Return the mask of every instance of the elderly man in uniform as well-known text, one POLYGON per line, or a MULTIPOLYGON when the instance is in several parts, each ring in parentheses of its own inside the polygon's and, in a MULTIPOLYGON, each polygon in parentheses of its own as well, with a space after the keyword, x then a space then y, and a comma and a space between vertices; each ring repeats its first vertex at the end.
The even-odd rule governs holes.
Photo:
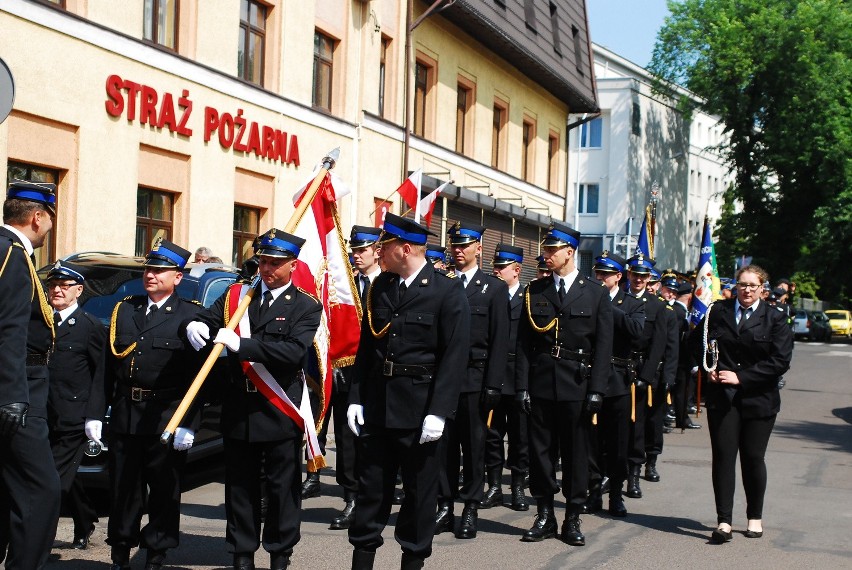
POLYGON ((556 474, 557 456, 562 456, 562 491, 567 503, 566 516, 560 538, 569 545, 581 546, 585 544, 579 516, 587 498, 588 480, 588 429, 592 415, 600 411, 608 380, 612 350, 613 317, 611 304, 605 289, 578 273, 575 257, 581 234, 562 223, 554 222, 543 239, 543 255, 552 275, 531 282, 526 288, 523 312, 519 326, 516 362, 516 398, 523 411, 529 414, 530 490, 537 502, 537 515, 534 524, 522 537, 522 541, 533 542, 556 536, 557 525, 554 509, 554 495, 559 489, 556 474))
POLYGON ((53 314, 33 266, 33 250, 41 246, 54 223, 56 198, 54 185, 16 181, 10 185, 3 206, 3 225, 0 229, 0 346, 0 488, 0 561, 6 558, 6 569, 34 570, 44 567, 50 551, 59 514, 60 490, 59 478, 53 463, 48 437, 47 411, 48 389, 48 363, 54 342, 53 314))
POLYGON ((292 279, 304 239, 273 228, 261 236, 258 247, 260 283, 255 286, 251 302, 236 331, 225 328, 243 295, 247 294, 249 287, 236 284, 194 321, 186 324, 187 338, 194 348, 201 349, 210 337, 211 330, 218 330, 213 342, 227 346, 230 380, 224 390, 222 429, 225 445, 225 470, 226 540, 236 570, 254 570, 255 551, 261 546, 261 467, 266 476, 268 504, 262 535, 262 546, 270 555, 270 570, 283 570, 289 566, 293 548, 300 540, 301 474, 301 447, 306 428, 305 421, 298 413, 304 390, 304 378, 301 373, 320 322, 322 308, 317 298, 292 284, 292 279))
POLYGON ((56 348, 49 365, 50 381, 48 408, 51 449, 60 478, 62 495, 72 517, 74 526, 73 549, 86 549, 98 519, 96 511, 76 474, 88 440, 84 430, 86 419, 100 412, 88 409, 89 402, 102 401, 102 397, 90 398, 93 390, 102 390, 105 361, 106 332, 101 322, 78 306, 78 300, 84 289, 84 276, 69 264, 58 261, 47 275, 47 290, 50 303, 54 310, 54 322, 56 330, 56 348))
POLYGON ((160 436, 177 408, 200 364, 196 355, 181 339, 180 322, 195 315, 201 309, 197 304, 180 298, 175 291, 183 276, 182 270, 192 253, 167 240, 159 240, 145 257, 142 284, 147 294, 128 297, 118 303, 112 314, 103 390, 93 390, 89 408, 92 413, 85 423, 86 434, 92 441, 101 442, 104 413, 108 405, 112 406, 109 427, 110 441, 111 505, 106 542, 111 545, 112 568, 116 570, 130 569, 130 548, 140 545, 147 549, 146 570, 157 570, 163 565, 167 550, 179 546, 180 486, 187 451, 192 445, 199 418, 195 411, 188 416, 187 427, 177 428, 172 446, 160 444, 160 436), (140 532, 141 519, 147 505, 148 523, 140 532), (97 401, 105 395, 108 401, 97 401))
POLYGON ((453 417, 459 400, 459 370, 465 370, 469 359, 470 313, 461 282, 436 270, 425 258, 428 229, 412 220, 387 213, 381 243, 385 269, 374 281, 369 291, 363 319, 348 412, 349 427, 358 437, 358 494, 354 520, 349 530, 349 539, 354 547, 352 569, 372 569, 376 550, 383 544, 382 533, 390 514, 397 472, 401 466, 405 498, 398 514, 395 536, 403 551, 401 567, 406 570, 421 569, 432 549, 438 488, 439 466, 438 441, 442 436, 447 419, 453 417))
POLYGON ((508 288, 509 333, 508 338, 508 357, 500 401, 494 409, 487 435, 485 462, 489 486, 481 505, 481 509, 503 504, 502 473, 504 463, 511 473, 511 488, 510 507, 517 511, 527 511, 529 506, 524 490, 524 480, 528 474, 529 462, 527 416, 521 412, 515 404, 515 387, 514 380, 518 324, 521 318, 523 301, 520 279, 521 265, 523 261, 523 248, 501 243, 497 245, 492 262, 494 274, 505 282, 508 288), (508 433, 508 458, 505 452, 503 440, 508 433))
POLYGON ((631 407, 631 388, 635 371, 630 357, 633 341, 641 335, 645 320, 644 304, 619 286, 627 264, 625 258, 605 251, 595 261, 593 268, 596 277, 603 285, 611 301, 614 327, 613 332, 612 364, 609 370, 607 386, 597 424, 592 427, 590 441, 590 489, 589 498, 584 511, 593 512, 602 509, 602 495, 601 486, 604 474, 610 478, 608 512, 614 516, 623 517, 628 514, 622 496, 623 486, 628 474, 627 459, 630 439, 631 407))
POLYGON ((448 232, 450 250, 455 263, 455 274, 464 287, 470 311, 470 352, 465 373, 462 377, 460 397, 455 418, 447 422, 447 428, 441 444, 446 478, 441 478, 436 526, 436 534, 454 529, 453 501, 457 495, 464 501, 461 524, 455 536, 460 539, 476 538, 479 505, 483 498, 486 425, 489 412, 499 403, 507 359, 509 326, 506 304, 508 289, 507 284, 495 276, 484 274, 477 264, 482 251, 481 240, 486 228, 478 225, 456 223, 448 232), (459 492, 460 449, 463 456, 463 484, 459 492))

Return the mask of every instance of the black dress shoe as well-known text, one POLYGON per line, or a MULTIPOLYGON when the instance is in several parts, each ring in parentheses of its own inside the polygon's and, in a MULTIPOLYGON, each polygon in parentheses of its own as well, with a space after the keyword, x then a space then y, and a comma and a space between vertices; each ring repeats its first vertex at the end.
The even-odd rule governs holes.
POLYGON ((466 504, 463 510, 461 518, 461 522, 459 530, 455 536, 459 539, 471 539, 475 538, 477 534, 478 510, 476 503, 472 502, 466 504))
POLYGON ((130 548, 125 546, 111 546, 111 557, 112 563, 109 570, 130 570, 131 568, 129 558, 130 560, 130 548))
POLYGON ((718 544, 721 544, 732 540, 733 536, 731 531, 726 532, 717 528, 712 532, 711 537, 711 542, 718 544))
POLYGON ((558 530, 558 525, 551 509, 540 509, 536 516, 533 526, 525 532, 520 541, 529 542, 538 542, 546 539, 555 537, 558 530))
POLYGON ((651 482, 660 482, 660 476, 656 468, 656 456, 650 456, 654 458, 648 460, 645 467, 645 479, 651 482))
POLYGON ((560 536, 561 540, 567 544, 574 546, 585 546, 585 538, 580 529, 580 521, 578 513, 573 513, 568 515, 563 525, 562 531, 560 536))
POLYGON ((437 535, 443 532, 452 532, 454 528, 454 515, 452 511, 452 503, 445 503, 440 505, 436 517, 436 524, 434 534, 437 535))
POLYGON ((423 558, 410 553, 403 552, 401 560, 401 570, 421 570, 424 566, 424 562, 425 562, 423 558))
POLYGON ((626 517, 628 513, 624 503, 623 496, 619 493, 617 494, 611 493, 609 497, 609 502, 608 511, 610 515, 617 517, 626 517))
POLYGON ((280 552, 278 553, 272 553, 270 556, 270 570, 286 570, 290 565, 291 552, 282 553, 280 552))
POLYGON ((523 476, 519 474, 512 474, 511 493, 511 500, 510 507, 516 511, 525 511, 529 510, 529 503, 524 493, 523 476))
POLYGON ((681 430, 692 429, 701 429, 701 424, 699 424, 690 421, 690 422, 686 423, 680 427, 681 430))
POLYGON ((501 486, 490 486, 485 493, 484 499, 480 503, 479 508, 487 509, 496 506, 502 506, 504 497, 501 486))
POLYGON ((307 476, 301 487, 301 498, 304 500, 310 498, 321 496, 320 477, 319 472, 312 472, 307 474, 307 476))
POLYGON ((763 531, 757 531, 747 530, 743 532, 743 534, 746 538, 761 538, 763 535, 763 531))
POLYGON ((354 499, 346 502, 344 508, 337 517, 332 520, 329 529, 334 530, 341 530, 349 528, 354 518, 355 501, 354 499))
POLYGON ((244 553, 242 554, 234 554, 234 559, 233 566, 234 570, 255 570, 254 559, 254 553, 244 553))
POLYGON ((586 514, 592 514, 598 512, 602 509, 602 497, 600 489, 594 489, 589 492, 588 497, 582 508, 582 512, 586 514))
POLYGON ((96 525, 92 524, 88 532, 81 536, 75 536, 72 544, 72 548, 79 550, 85 550, 95 530, 95 526, 96 525))
POLYGON ((404 501, 405 497, 405 493, 403 489, 399 488, 395 488, 394 495, 391 502, 395 505, 401 505, 404 501))

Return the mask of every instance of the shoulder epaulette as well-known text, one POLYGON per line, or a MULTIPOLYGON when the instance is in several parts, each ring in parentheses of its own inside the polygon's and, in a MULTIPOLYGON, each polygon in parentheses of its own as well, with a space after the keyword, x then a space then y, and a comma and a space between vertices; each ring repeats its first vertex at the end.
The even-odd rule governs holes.
POLYGON ((298 290, 315 301, 315 302, 319 304, 320 303, 319 298, 300 287, 297 287, 298 290))
POLYGON ((120 302, 128 301, 132 299, 133 297, 133 295, 129 295, 122 299, 120 302))
POLYGON ((674 310, 672 306, 667 304, 665 307, 666 309, 674 311, 672 310, 674 310))
POLYGON ((438 270, 436 271, 440 273, 446 277, 451 279, 455 279, 457 278, 455 272, 451 272, 444 270, 438 270))
POLYGON ((190 302, 198 306, 203 307, 203 304, 199 301, 195 299, 183 299, 190 302))

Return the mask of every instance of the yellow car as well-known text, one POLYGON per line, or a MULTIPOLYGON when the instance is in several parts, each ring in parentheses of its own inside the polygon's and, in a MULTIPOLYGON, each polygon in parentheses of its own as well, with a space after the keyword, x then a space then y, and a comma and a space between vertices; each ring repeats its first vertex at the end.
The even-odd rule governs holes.
POLYGON ((852 339, 852 313, 848 310, 826 310, 825 313, 828 316, 833 335, 838 335, 846 337, 848 339, 852 339))

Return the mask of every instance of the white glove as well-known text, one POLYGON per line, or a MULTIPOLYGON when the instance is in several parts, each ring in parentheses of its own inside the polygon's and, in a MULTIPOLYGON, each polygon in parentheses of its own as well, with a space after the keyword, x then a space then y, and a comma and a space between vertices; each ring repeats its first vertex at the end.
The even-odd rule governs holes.
POLYGON ((241 337, 235 332, 226 328, 220 328, 214 340, 215 343, 224 344, 230 352, 238 352, 239 350, 241 337))
POLYGON ((698 366, 694 366, 691 370, 691 375, 695 375, 697 374, 699 369, 698 366))
POLYGON ((206 345, 206 341, 209 339, 210 333, 208 325, 199 321, 192 321, 186 326, 187 337, 192 347, 197 351, 198 351, 206 345))
POLYGON ((355 436, 360 436, 360 426, 364 425, 363 410, 363 406, 356 404, 350 404, 347 410, 347 418, 348 426, 355 436))
POLYGON ((178 451, 184 451, 191 448, 194 442, 194 432, 189 429, 178 427, 175 432, 174 436, 173 445, 174 449, 178 451))
POLYGON ((445 418, 433 415, 427 415, 423 420, 422 434, 419 443, 421 444, 438 440, 442 435, 445 423, 445 418))
POLYGON ((88 438, 89 439, 98 443, 98 444, 102 445, 101 439, 102 433, 102 421, 94 419, 86 419, 85 424, 85 433, 88 438))

